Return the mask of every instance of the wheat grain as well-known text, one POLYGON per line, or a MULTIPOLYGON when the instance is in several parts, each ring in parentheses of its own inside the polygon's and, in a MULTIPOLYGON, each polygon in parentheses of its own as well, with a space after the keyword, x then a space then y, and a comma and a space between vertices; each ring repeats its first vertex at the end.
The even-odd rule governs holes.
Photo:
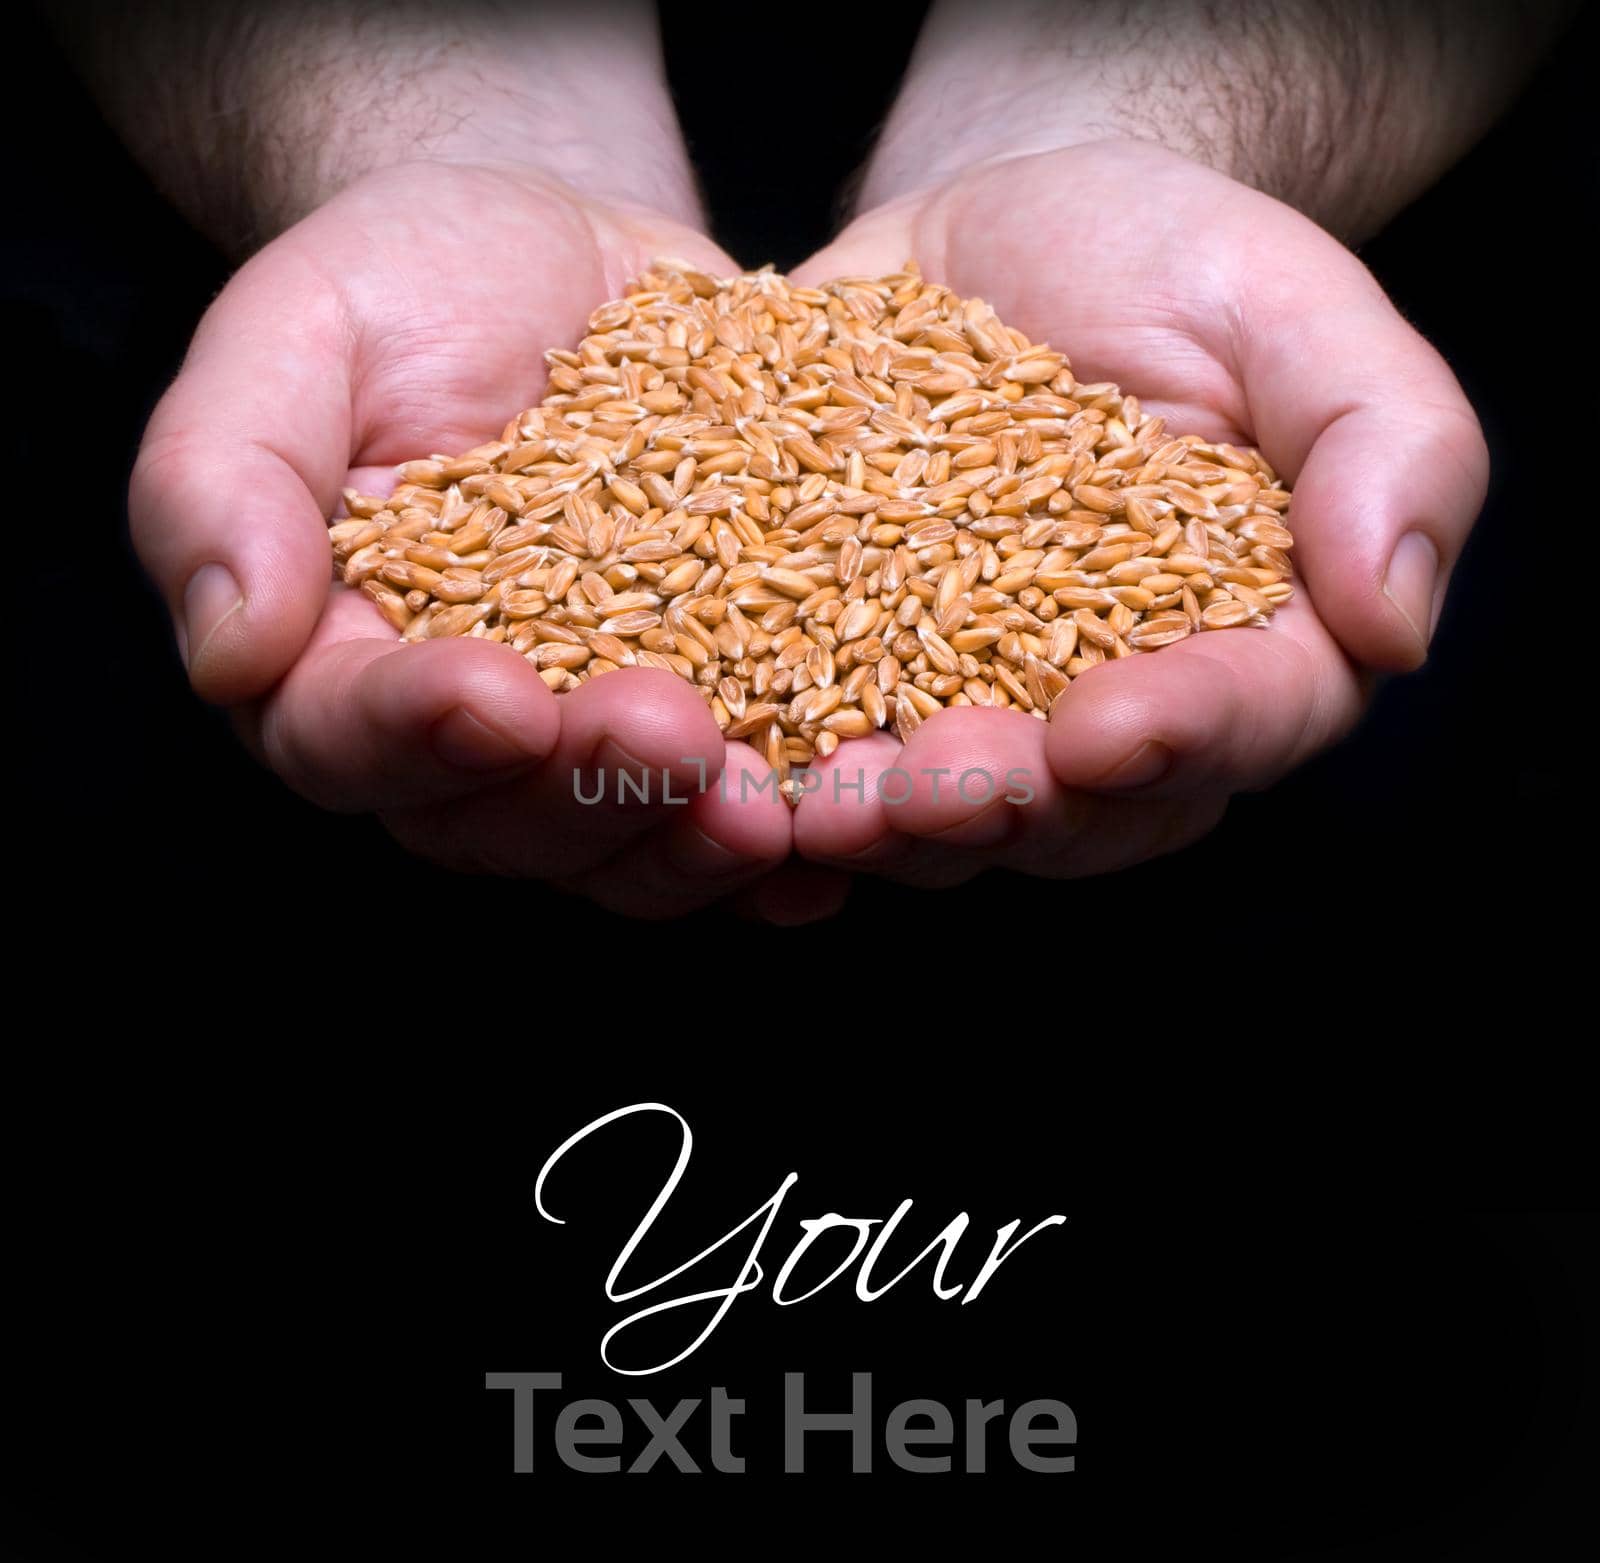
POLYGON ((1260 453, 1192 436, 1173 437, 1115 384, 1076 382, 1065 356, 1002 326, 988 305, 924 280, 916 268, 800 289, 771 269, 722 280, 664 260, 594 315, 578 348, 548 352, 549 394, 478 448, 405 462, 387 499, 346 491, 344 516, 329 526, 336 575, 364 591, 403 640, 471 635, 507 643, 557 692, 634 665, 666 668, 694 684, 728 737, 748 740, 778 772, 784 797, 801 795, 791 770, 853 738, 891 727, 903 741, 944 705, 1003 705, 1043 719, 1068 684, 1107 659, 1146 653, 1201 632, 1262 623, 1291 596, 1287 491, 1260 453))

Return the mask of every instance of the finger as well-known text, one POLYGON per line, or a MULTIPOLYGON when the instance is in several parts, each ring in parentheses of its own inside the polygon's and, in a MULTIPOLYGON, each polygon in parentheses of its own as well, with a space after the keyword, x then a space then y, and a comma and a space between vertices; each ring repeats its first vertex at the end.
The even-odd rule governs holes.
POLYGON ((1253 291, 1239 342, 1240 366, 1256 441, 1295 486, 1288 517, 1296 540, 1295 554, 1318 612, 1353 659, 1376 670, 1407 670, 1423 662, 1441 609, 1449 574, 1484 501, 1489 461, 1481 430, 1455 378, 1439 355, 1401 318, 1360 263, 1319 236, 1305 267, 1271 277, 1253 291))
POLYGON ((807 860, 855 870, 875 871, 906 855, 907 843, 897 839, 888 821, 889 807, 878 791, 883 775, 897 766, 902 746, 887 733, 877 733, 841 743, 831 756, 814 760, 810 767, 810 783, 796 810, 794 825, 795 849, 807 860))
POLYGON ((930 843, 993 854, 997 861, 1025 830, 1024 806, 1033 805, 1036 811, 1056 809, 1058 788, 1044 760, 1044 723, 1020 711, 998 708, 966 707, 938 711, 914 732, 902 751, 899 763, 910 779, 904 802, 894 809, 889 824, 898 831, 930 843))
POLYGON ((344 327, 330 289, 293 259, 268 253, 245 266, 206 315, 178 378, 155 411, 136 463, 128 498, 135 550, 168 602, 193 687, 207 699, 231 704, 260 695, 281 677, 306 645, 321 611, 331 567, 326 528, 350 454, 350 414, 344 327))
POLYGON ((1073 828, 1049 830, 1030 828, 1011 855, 1010 866, 1033 876, 1055 879, 1077 879, 1121 871, 1186 848, 1214 830, 1226 812, 1229 797, 1223 792, 1170 799, 1099 797, 1067 794, 1076 806, 1073 828))
POLYGON ((745 743, 728 743, 720 776, 691 796, 646 837, 577 878, 572 887, 587 898, 624 915, 647 917, 674 916, 709 904, 739 890, 773 871, 789 854, 792 838, 789 806, 769 788, 754 785, 770 774, 767 762, 745 743))
POLYGON ((946 888, 972 878, 987 865, 975 855, 927 844, 896 828, 897 817, 913 793, 914 781, 905 762, 903 747, 887 734, 879 733, 842 743, 831 756, 812 763, 813 784, 801 799, 795 817, 795 849, 807 860, 838 870, 869 873, 921 888, 946 888))
POLYGON ((834 240, 803 262, 791 275, 796 286, 815 287, 840 277, 885 275, 895 272, 910 258, 915 258, 929 277, 942 278, 946 275, 943 225, 922 219, 923 203, 904 199, 878 208, 855 219, 834 240))
POLYGON ((606 298, 622 297, 645 270, 653 269, 658 261, 670 259, 719 278, 737 274, 743 270, 729 254, 706 235, 689 226, 664 221, 659 212, 613 202, 602 208, 590 208, 587 219, 598 235, 606 298))
POLYGON ((1175 799, 1104 797, 1063 786, 1053 773, 1048 756, 1049 728, 1044 722, 1012 709, 948 708, 925 721, 906 744, 899 763, 914 780, 908 800, 893 811, 892 826, 917 840, 924 872, 936 853, 961 863, 1003 867, 1036 877, 1076 878, 1122 869, 1178 848, 1215 826, 1226 803, 1222 793, 1175 799))
MULTIPOLYGON (((263 758, 294 789, 329 809, 352 810, 403 807, 459 796, 533 765, 556 749, 561 727, 556 698, 527 661, 501 646, 468 637, 403 644, 390 637, 330 639, 299 661, 262 709, 259 732, 263 758)), ((363 605, 341 588, 329 616, 363 605)))
POLYGON ((850 874, 792 860, 764 877, 736 903, 741 914, 781 927, 797 927, 831 918, 843 909, 850 895, 853 879, 850 874))
POLYGON ((725 743, 704 701, 678 675, 655 669, 628 669, 590 680, 559 698, 560 735, 553 749, 535 769, 505 782, 442 805, 392 812, 385 822, 412 849, 452 866, 568 882, 607 860, 656 827, 672 820, 693 796, 720 777, 725 743))
POLYGON ((1104 663, 1073 682, 1054 703, 1045 742, 1049 769, 1064 787, 1158 798, 1262 787, 1348 731, 1361 711, 1362 683, 1315 614, 1297 600, 1278 612, 1267 628, 1237 628, 1197 634, 1163 650, 1104 663))

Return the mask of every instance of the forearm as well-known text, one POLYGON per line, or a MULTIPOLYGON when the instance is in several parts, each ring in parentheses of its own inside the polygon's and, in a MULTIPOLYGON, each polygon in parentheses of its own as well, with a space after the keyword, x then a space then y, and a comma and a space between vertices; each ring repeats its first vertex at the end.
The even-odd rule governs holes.
POLYGON ((474 0, 449 6, 364 0, 97 0, 53 7, 53 21, 107 118, 166 194, 195 224, 232 252, 246 252, 300 218, 353 180, 380 167, 411 161, 524 163, 593 197, 639 203, 692 223, 699 218, 698 197, 664 80, 654 6, 647 0, 601 0, 539 7, 508 0, 474 0))
POLYGON ((1133 0, 939 0, 921 36, 906 82, 862 185, 862 204, 869 207, 947 177, 974 162, 1124 136, 1153 141, 1195 158, 1295 206, 1348 240, 1371 233, 1437 178, 1483 133, 1516 92, 1572 9, 1566 0, 1133 0))

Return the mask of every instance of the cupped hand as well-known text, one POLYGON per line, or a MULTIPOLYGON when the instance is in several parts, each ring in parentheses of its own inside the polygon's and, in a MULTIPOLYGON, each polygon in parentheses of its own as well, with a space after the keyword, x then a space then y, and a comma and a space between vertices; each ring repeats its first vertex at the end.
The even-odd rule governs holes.
POLYGON ((748 746, 725 742, 704 702, 686 683, 657 670, 624 670, 556 699, 527 661, 499 646, 461 637, 402 646, 368 597, 332 582, 328 526, 345 487, 387 493, 397 463, 434 453, 453 454, 496 437, 508 418, 543 394, 545 350, 577 341, 589 314, 660 254, 675 255, 720 273, 738 269, 700 233, 646 210, 582 201, 566 186, 520 167, 424 165, 389 168, 347 188, 256 255, 231 281, 202 321, 179 376, 153 415, 133 475, 129 509, 136 549, 167 600, 193 686, 205 698, 234 708, 247 743, 298 792, 336 810, 378 810, 401 842, 451 867, 545 878, 624 912, 660 916, 711 900, 760 877, 791 848, 789 810, 715 780, 765 768, 748 746), (609 802, 586 804, 603 782, 609 802))
POLYGON ((931 279, 988 300, 1007 324, 1066 353, 1079 381, 1115 381, 1177 432, 1257 446, 1291 486, 1297 596, 1264 629, 1222 630, 1091 669, 1059 697, 1048 724, 1004 709, 945 709, 923 724, 903 747, 885 733, 839 746, 796 815, 795 845, 806 858, 928 885, 955 884, 994 864, 1057 877, 1117 869, 1193 841, 1218 821, 1231 794, 1265 785, 1345 733, 1358 717, 1374 672, 1412 670, 1424 660, 1453 564, 1484 500, 1488 457, 1476 419, 1448 367, 1392 307, 1366 268, 1338 242, 1292 209, 1185 158, 1143 142, 1101 143, 982 164, 941 186, 866 213, 797 273, 801 282, 891 272, 913 257, 931 279))

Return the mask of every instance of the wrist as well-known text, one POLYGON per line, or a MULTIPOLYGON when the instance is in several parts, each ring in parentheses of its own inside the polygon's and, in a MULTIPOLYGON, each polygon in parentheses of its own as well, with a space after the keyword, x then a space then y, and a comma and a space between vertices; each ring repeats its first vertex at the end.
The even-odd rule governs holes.
POLYGON ((652 60, 616 56, 601 79, 585 68, 587 51, 540 49, 488 58, 451 58, 392 101, 325 114, 313 103, 285 104, 276 111, 283 130, 242 150, 245 189, 258 242, 284 230, 356 180, 400 166, 484 167, 556 185, 583 201, 645 205, 691 225, 702 218, 698 192, 665 86, 652 60))
POLYGON ((1353 157, 1343 157, 1330 148, 1313 158, 1296 142, 1240 135, 1234 122, 1204 105, 1192 105, 1186 117, 1147 109, 1126 95, 1100 93, 1094 83, 1038 77, 1033 71, 1019 73, 1003 96, 976 104, 958 137, 932 135, 934 124, 950 100, 948 84, 935 79, 906 91, 861 183, 858 209, 865 210, 924 193, 963 174, 1006 161, 1074 150, 1124 152, 1132 146, 1172 154, 1289 204, 1342 237, 1359 237, 1374 230, 1401 203, 1353 157))
POLYGON ((932 50, 919 51, 917 64, 901 93, 860 184, 858 209, 863 211, 924 195, 958 177, 1003 162, 1075 150, 1144 148, 1171 153, 1276 196, 1284 195, 1272 169, 1253 164, 1232 130, 1194 104, 1184 112, 1144 118, 1130 110, 1126 94, 1105 90, 1103 67, 1044 51, 1028 54, 1002 35, 990 34, 972 59, 972 40, 963 35, 960 48, 946 47, 936 34, 932 50))
POLYGON ((507 0, 474 0, 454 11, 398 0, 289 0, 267 7, 231 0, 200 8, 168 0, 139 7, 57 16, 64 37, 112 123, 169 198, 201 229, 234 255, 249 253, 359 179, 401 164, 522 166, 559 181, 587 200, 643 203, 691 224, 700 218, 698 195, 666 86, 654 10, 645 0, 591 0, 587 6, 536 14, 507 0))
POLYGON ((1348 240, 1367 236, 1432 182, 1486 129, 1563 19, 1564 0, 1530 0, 1526 8, 1467 7, 1464 26, 1447 25, 1444 4, 1330 6, 1306 0, 1219 5, 1191 0, 1144 8, 1062 0, 1047 7, 1030 0, 986 0, 981 27, 960 0, 935 4, 861 189, 869 207, 947 179, 974 163, 1113 140, 1151 142, 1279 199, 1348 240))

